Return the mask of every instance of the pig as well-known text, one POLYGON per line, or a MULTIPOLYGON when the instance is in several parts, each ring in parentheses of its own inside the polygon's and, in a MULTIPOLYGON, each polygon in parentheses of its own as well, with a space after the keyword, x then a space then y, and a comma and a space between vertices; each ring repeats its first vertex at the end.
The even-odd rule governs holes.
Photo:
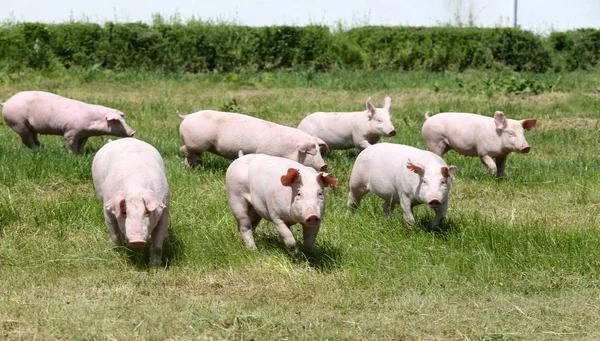
POLYGON ((469 113, 440 113, 431 117, 428 112, 424 113, 426 120, 422 127, 422 134, 429 151, 441 156, 449 150, 454 150, 464 156, 478 156, 491 174, 503 178, 507 159, 509 153, 513 152, 528 153, 531 149, 524 136, 524 131, 533 129, 536 124, 536 119, 515 120, 506 118, 503 112, 496 111, 493 118, 469 113))
POLYGON ((136 248, 140 248, 144 246, 149 235, 151 235, 151 247, 150 264, 156 266, 161 264, 163 242, 167 233, 169 217, 170 201, 170 193, 163 160, 160 154, 152 145, 134 138, 124 138, 107 143, 98 151, 93 160, 92 167, 93 180, 97 195, 103 203, 105 220, 112 242, 121 246, 126 238, 130 245, 136 248))
POLYGON ((391 97, 386 97, 383 104, 383 108, 377 110, 371 102, 371 96, 366 100, 366 111, 358 112, 343 112, 339 113, 327 112, 317 112, 309 115, 300 122, 298 129, 317 137, 323 140, 331 150, 357 148, 361 150, 369 146, 378 142, 381 136, 386 136, 390 137, 395 136, 396 130, 391 122, 389 110, 391 103, 391 97))
POLYGON ((37 134, 61 135, 65 137, 67 150, 72 154, 82 150, 89 137, 93 136, 110 135, 121 137, 131 137, 136 133, 125 121, 125 114, 117 110, 99 105, 89 104, 42 91, 24 91, 16 94, 5 102, 0 104, 3 108, 2 116, 7 124, 20 136, 23 143, 30 148, 43 147, 38 138, 37 134))
POLYGON ((436 228, 445 217, 448 206, 448 197, 452 182, 455 178, 456 167, 447 165, 442 158, 431 152, 400 144, 381 143, 372 146, 364 150, 358 155, 351 173, 350 182, 350 191, 347 204, 352 211, 356 209, 364 195, 370 191, 384 200, 383 211, 391 219, 393 210, 399 202, 403 212, 403 217, 405 222, 409 227, 415 223, 412 207, 421 204, 426 204, 435 211, 435 217, 431 223, 430 228, 436 228))
POLYGON ((322 218, 325 212, 325 187, 333 186, 338 182, 331 174, 320 172, 289 159, 261 154, 250 154, 241 157, 232 162, 226 173, 226 185, 229 204, 238 224, 239 231, 247 247, 251 249, 256 249, 253 232, 262 218, 274 223, 283 240, 286 247, 291 254, 297 253, 296 242, 289 227, 299 222, 303 227, 303 248, 308 254, 313 248, 316 237, 319 231, 322 218))
POLYGON ((328 149, 326 143, 320 139, 296 129, 242 114, 205 110, 186 115, 177 114, 182 121, 179 130, 184 143, 180 150, 186 158, 184 166, 191 168, 202 163, 202 153, 208 151, 232 160, 236 158, 241 150, 244 154, 258 153, 287 158, 322 171, 326 170, 327 165, 321 155, 320 148, 328 149))

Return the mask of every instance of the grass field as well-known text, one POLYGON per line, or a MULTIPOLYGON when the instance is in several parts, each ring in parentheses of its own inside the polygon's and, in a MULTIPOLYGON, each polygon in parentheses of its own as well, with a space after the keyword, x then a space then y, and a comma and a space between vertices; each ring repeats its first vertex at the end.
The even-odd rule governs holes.
MULTIPOLYGON (((515 75, 498 72, 436 73, 284 73, 169 76, 146 73, 111 73, 80 71, 62 75, 0 74, 0 101, 19 91, 36 89, 120 109, 127 114, 127 122, 138 132, 135 136, 156 146, 165 160, 171 191, 171 223, 165 247, 165 269, 148 268, 148 250, 114 247, 105 228, 100 200, 95 197, 91 174, 92 158, 107 138, 91 138, 82 155, 68 156, 61 137, 41 136, 46 150, 28 150, 10 128, 0 121, 0 339, 257 339, 442 339, 447 340, 600 339, 600 71, 563 74, 515 75), (502 109, 509 118, 538 118, 538 127, 525 135, 532 148, 530 154, 510 156, 505 180, 492 178, 478 159, 447 153, 445 160, 458 167, 457 181, 453 184, 447 218, 439 232, 425 229, 434 214, 422 205, 415 210, 418 226, 410 230, 403 227, 399 208, 393 221, 383 217, 380 198, 368 195, 355 214, 348 215, 345 207, 349 176, 357 151, 334 152, 328 159, 329 169, 339 180, 338 186, 328 191, 328 205, 313 258, 290 258, 273 224, 263 221, 255 233, 258 252, 246 250, 227 202, 224 177, 229 161, 207 153, 202 169, 184 169, 176 110, 187 113, 205 109, 233 110, 295 127, 306 114, 315 111, 361 111, 369 95, 379 108, 386 94, 392 97, 391 113, 398 135, 382 140, 425 148, 420 132, 424 112, 459 111, 489 114, 502 109), (505 79, 523 76, 545 89, 538 95, 513 95, 483 79, 505 79)), ((293 228, 297 240, 301 240, 300 225, 293 228)))

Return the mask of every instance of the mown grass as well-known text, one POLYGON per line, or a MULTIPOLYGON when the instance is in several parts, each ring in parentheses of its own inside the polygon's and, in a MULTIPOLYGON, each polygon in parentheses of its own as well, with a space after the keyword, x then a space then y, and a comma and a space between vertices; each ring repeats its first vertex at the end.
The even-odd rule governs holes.
MULTIPOLYGON (((172 196, 171 224, 166 244, 164 269, 148 268, 148 250, 113 247, 104 224, 100 201, 96 198, 91 179, 91 160, 107 138, 91 138, 82 155, 68 156, 61 137, 41 136, 45 150, 27 150, 5 123, 0 123, 0 333, 1 339, 492 339, 597 339, 600 335, 600 236, 597 223, 600 207, 600 113, 598 72, 522 76, 550 84, 560 77, 557 88, 537 95, 514 95, 482 88, 480 80, 487 76, 505 77, 501 71, 459 73, 342 73, 318 74, 277 72, 272 74, 173 76, 150 74, 98 74, 90 77, 76 73, 39 75, 32 74, 2 75, 1 100, 21 90, 38 89, 121 109, 139 138, 156 146, 165 160, 172 196), (447 219, 440 230, 430 231, 425 227, 434 215, 422 206, 416 209, 418 227, 408 230, 401 224, 399 209, 394 220, 384 219, 379 198, 367 196, 355 214, 348 214, 345 206, 349 176, 357 151, 334 152, 327 160, 340 183, 328 193, 328 206, 313 258, 290 258, 272 224, 263 221, 256 232, 257 252, 245 250, 226 200, 224 177, 229 161, 207 154, 205 166, 195 171, 184 169, 176 113, 236 106, 244 113, 294 126, 310 111, 362 110, 369 94, 378 104, 387 94, 392 97, 392 118, 399 135, 385 140, 424 148, 420 132, 424 112, 453 110, 490 114, 501 109, 511 118, 538 117, 538 127, 526 135, 533 150, 527 155, 510 156, 505 180, 490 178, 479 160, 448 153, 444 159, 458 167, 447 219)), ((293 228, 298 241, 302 235, 299 226, 293 228)))

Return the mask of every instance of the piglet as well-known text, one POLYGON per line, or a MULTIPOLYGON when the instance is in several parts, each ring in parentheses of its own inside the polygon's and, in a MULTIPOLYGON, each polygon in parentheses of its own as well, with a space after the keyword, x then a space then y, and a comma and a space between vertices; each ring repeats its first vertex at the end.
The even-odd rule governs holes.
POLYGON ((193 167, 202 163, 202 153, 208 151, 232 160, 236 158, 240 151, 244 154, 258 153, 287 158, 322 171, 326 169, 327 165, 321 155, 320 148, 327 149, 327 145, 320 139, 299 130, 257 118, 241 114, 208 110, 204 110, 188 115, 177 114, 182 120, 179 131, 184 143, 179 150, 184 154, 186 167, 193 167))
POLYGON ((143 247, 151 234, 151 248, 150 263, 156 266, 161 265, 162 247, 168 228, 170 196, 163 159, 157 150, 148 143, 132 138, 126 138, 110 142, 103 146, 94 157, 92 167, 92 174, 95 188, 98 196, 102 201, 104 209, 104 215, 111 238, 115 244, 121 245, 126 237, 130 245, 137 248, 143 247))
POLYGON ((0 103, 3 108, 2 115, 6 123, 20 136, 23 143, 30 148, 43 147, 38 138, 37 134, 61 135, 65 137, 67 149, 71 154, 82 150, 89 137, 93 136, 110 135, 121 137, 132 137, 136 132, 125 123, 125 115, 120 111, 99 105, 89 104, 42 91, 24 91, 16 94, 4 103, 0 103))
POLYGON ((536 119, 515 120, 506 118, 503 112, 496 111, 493 118, 475 114, 465 113, 440 113, 434 116, 430 117, 428 112, 424 113, 426 120, 422 128, 422 133, 428 150, 440 156, 450 150, 454 150, 460 154, 467 156, 478 156, 487 168, 490 174, 502 177, 504 173, 508 154, 512 152, 528 153, 531 149, 524 136, 524 131, 533 129, 536 124, 536 119))
POLYGON ((429 227, 434 228, 438 226, 445 216, 448 206, 448 195, 456 170, 456 166, 448 166, 441 157, 433 153, 405 145, 385 143, 380 143, 372 146, 362 151, 358 156, 353 167, 350 179, 350 191, 347 204, 350 209, 356 209, 364 195, 370 191, 384 200, 383 211, 389 218, 395 206, 399 203, 403 211, 404 220, 409 227, 415 221, 412 208, 420 204, 426 204, 435 211, 436 216, 429 227))
POLYGON ((356 147, 361 150, 379 141, 381 136, 395 136, 396 132, 391 122, 389 109, 391 105, 391 97, 386 97, 383 104, 383 108, 379 109, 375 108, 371 102, 369 97, 366 102, 366 110, 359 112, 317 112, 309 115, 301 121, 297 128, 311 135, 321 138, 331 150, 338 149, 348 149, 356 147))
POLYGON ((249 154, 241 157, 232 162, 226 173, 226 185, 229 204, 237 221, 240 233, 247 247, 252 249, 256 248, 253 237, 253 231, 262 219, 273 222, 281 235, 288 250, 292 253, 296 253, 296 242, 289 227, 297 223, 302 224, 304 241, 303 248, 307 253, 312 250, 325 210, 325 188, 336 184, 337 180, 330 174, 316 171, 297 162, 283 158, 259 154, 249 154))

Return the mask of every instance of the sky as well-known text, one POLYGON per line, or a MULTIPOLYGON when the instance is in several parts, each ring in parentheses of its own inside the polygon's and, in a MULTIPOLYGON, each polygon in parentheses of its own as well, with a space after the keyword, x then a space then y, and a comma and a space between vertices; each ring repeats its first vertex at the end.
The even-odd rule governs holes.
MULTIPOLYGON (((513 26, 513 0, 245 0, 194 1, 190 0, 106 0, 99 1, 77 0, 2 0, 0 20, 57 23, 73 20, 84 20, 101 23, 108 21, 128 22, 141 21, 150 23, 154 14, 160 14, 165 18, 176 16, 184 21, 191 18, 232 22, 253 26, 321 24, 331 26, 341 24, 345 27, 377 25, 432 26, 450 24, 473 24, 486 27, 513 26)), ((600 0, 518 0, 518 23, 521 28, 541 33, 553 30, 566 30, 584 27, 600 28, 600 0)))

